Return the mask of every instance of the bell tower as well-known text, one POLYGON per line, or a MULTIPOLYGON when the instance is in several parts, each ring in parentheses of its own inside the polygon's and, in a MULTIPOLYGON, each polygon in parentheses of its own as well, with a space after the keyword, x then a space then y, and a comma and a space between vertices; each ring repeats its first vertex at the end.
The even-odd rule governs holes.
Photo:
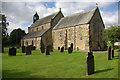
POLYGON ((38 19, 39 21, 39 16, 37 12, 36 12, 33 17, 33 23, 35 23, 38 19))

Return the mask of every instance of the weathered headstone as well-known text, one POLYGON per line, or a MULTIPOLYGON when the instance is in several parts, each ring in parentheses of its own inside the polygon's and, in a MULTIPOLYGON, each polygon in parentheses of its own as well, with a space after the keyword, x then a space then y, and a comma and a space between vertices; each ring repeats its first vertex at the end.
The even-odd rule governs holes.
POLYGON ((47 45, 46 50, 46 55, 50 55, 49 45, 48 47, 47 45))
POLYGON ((88 56, 86 58, 86 62, 87 66, 86 64, 87 68, 87 75, 90 75, 94 73, 94 59, 93 52, 88 52, 88 56))
POLYGON ((9 56, 16 56, 16 48, 12 47, 13 48, 9 48, 9 56))
POLYGON ((28 46, 26 48, 26 55, 31 55, 31 48, 32 47, 28 46))
POLYGON ((72 50, 73 52, 73 44, 72 42, 70 46, 72 50))
POLYGON ((22 46, 22 53, 25 53, 25 46, 22 46))
POLYGON ((30 45, 31 50, 33 50, 33 45, 30 45))
POLYGON ((112 51, 112 55, 111 55, 113 59, 114 57, 114 48, 112 48, 111 53, 112 51))
POLYGON ((45 47, 41 38, 40 47, 41 53, 45 53, 45 47))
POLYGON ((61 52, 64 52, 64 47, 62 47, 61 50, 61 52))
POLYGON ((58 50, 60 50, 60 47, 58 47, 58 50))
POLYGON ((68 53, 72 53, 72 48, 70 46, 68 49, 68 53))
POLYGON ((33 50, 36 50, 36 48, 37 47, 33 46, 33 50))
POLYGON ((107 52, 108 50, 107 55, 107 59, 110 60, 111 60, 111 46, 108 46, 108 48, 107 52))

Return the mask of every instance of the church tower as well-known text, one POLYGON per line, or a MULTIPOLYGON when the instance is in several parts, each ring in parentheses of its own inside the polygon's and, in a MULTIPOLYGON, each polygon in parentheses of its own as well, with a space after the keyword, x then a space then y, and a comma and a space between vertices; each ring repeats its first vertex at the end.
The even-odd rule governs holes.
POLYGON ((33 17, 33 23, 35 23, 38 19, 39 21, 39 15, 36 13, 38 12, 36 12, 33 17))

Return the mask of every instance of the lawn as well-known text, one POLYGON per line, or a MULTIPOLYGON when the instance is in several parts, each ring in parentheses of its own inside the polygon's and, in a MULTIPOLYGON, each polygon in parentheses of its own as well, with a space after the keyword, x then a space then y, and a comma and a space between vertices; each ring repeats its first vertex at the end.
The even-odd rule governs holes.
POLYGON ((5 48, 5 53, 2 54, 2 77, 5 78, 118 78, 118 53, 115 53, 115 58, 112 58, 114 59, 108 61, 107 58, 107 54, 105 53, 94 53, 95 68, 95 72, 93 75, 87 76, 86 75, 86 57, 87 53, 83 52, 73 52, 72 54, 68 54, 66 50, 64 53, 60 53, 59 51, 54 50, 54 52, 50 52, 51 55, 46 56, 45 54, 40 53, 40 50, 32 51, 32 55, 25 55, 25 53, 21 53, 21 49, 17 49, 17 56, 8 56, 8 48, 5 48))

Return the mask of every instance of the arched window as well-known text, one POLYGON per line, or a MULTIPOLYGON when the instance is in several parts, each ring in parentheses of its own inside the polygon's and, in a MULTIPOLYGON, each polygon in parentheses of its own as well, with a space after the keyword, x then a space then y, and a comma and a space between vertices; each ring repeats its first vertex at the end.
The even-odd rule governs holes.
POLYGON ((42 27, 42 31, 44 29, 43 25, 42 27))
POLYGON ((36 28, 36 31, 38 31, 38 28, 36 28))
POLYGON ((82 40, 82 28, 80 28, 80 40, 82 40))

